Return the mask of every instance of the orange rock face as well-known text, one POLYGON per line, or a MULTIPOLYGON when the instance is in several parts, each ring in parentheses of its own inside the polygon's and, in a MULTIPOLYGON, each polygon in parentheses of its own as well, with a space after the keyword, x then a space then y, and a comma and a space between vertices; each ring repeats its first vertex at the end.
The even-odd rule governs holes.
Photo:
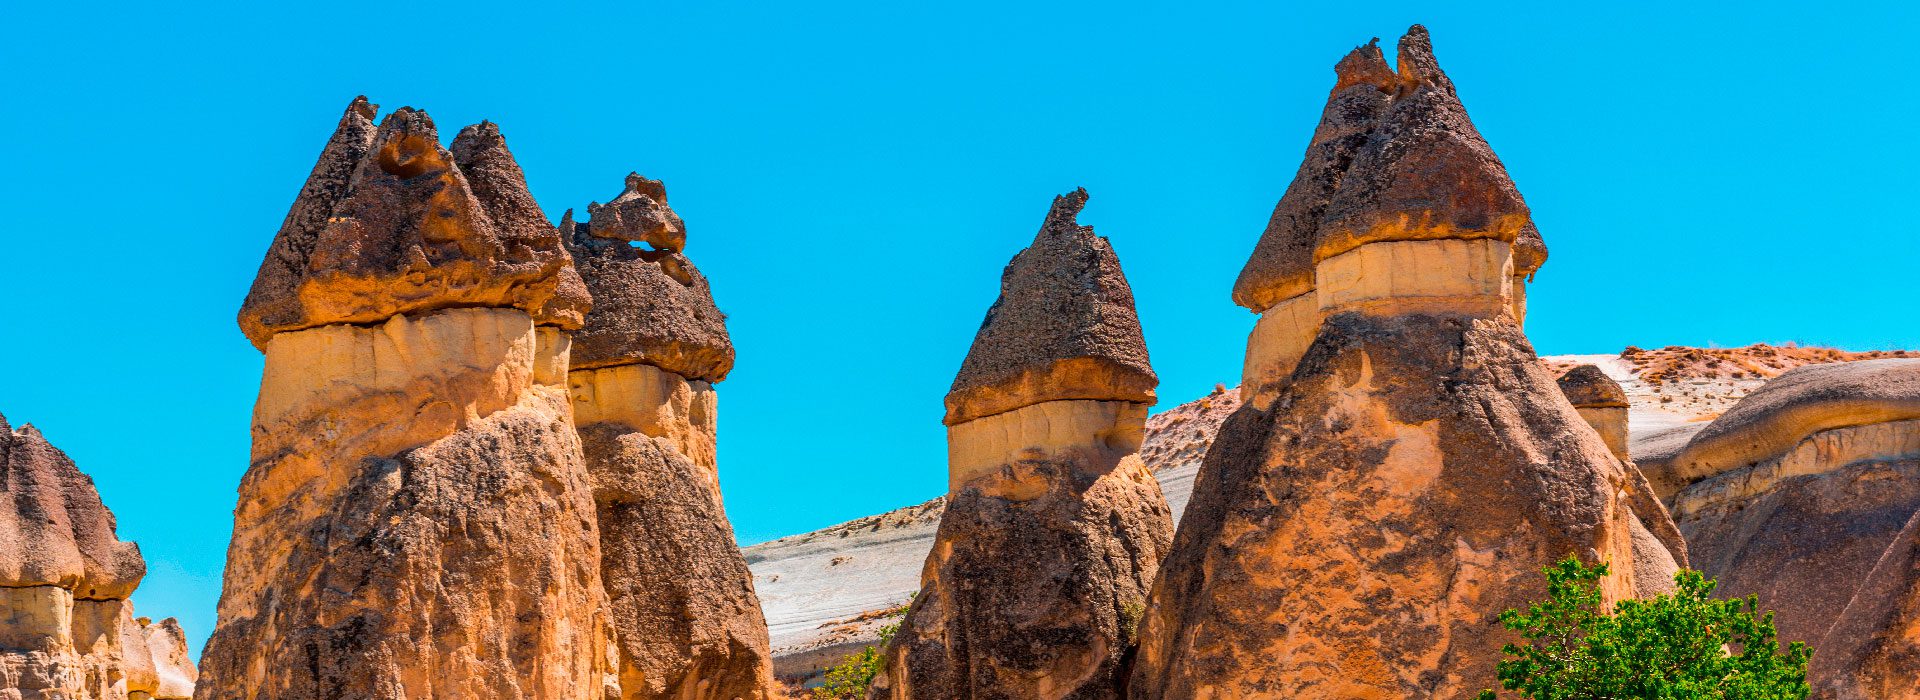
POLYGON ((242 327, 267 356, 253 423, 253 460, 240 486, 218 623, 202 658, 199 698, 600 698, 617 690, 591 483, 571 417, 565 374, 568 340, 561 328, 578 325, 587 303, 556 233, 532 204, 498 133, 487 124, 464 131, 451 153, 441 147, 425 113, 401 109, 370 133, 372 107, 355 101, 276 240, 242 314, 242 327))

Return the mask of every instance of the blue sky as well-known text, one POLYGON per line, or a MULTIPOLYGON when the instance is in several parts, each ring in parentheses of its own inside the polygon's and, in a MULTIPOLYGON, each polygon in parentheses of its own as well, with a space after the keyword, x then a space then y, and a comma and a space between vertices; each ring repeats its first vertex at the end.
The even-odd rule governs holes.
POLYGON ((739 349, 738 368, 721 389, 721 468, 728 509, 743 543, 811 529, 937 496, 945 488, 941 399, 1011 255, 1032 238, 1053 195, 1085 185, 1093 197, 1081 219, 1112 239, 1135 289, 1165 408, 1235 380, 1251 315, 1229 302, 1230 284, 1296 167, 1342 53, 1376 35, 1389 47, 1409 23, 1425 22, 1472 115, 1525 193, 1553 253, 1532 291, 1528 331, 1542 353, 1613 352, 1623 347, 1795 340, 1861 349, 1920 347, 1914 183, 1916 93, 1902 80, 1919 11, 1908 1, 1821 11, 1767 1, 1698 8, 1691 3, 1154 3, 624 3, 588 9, 567 3, 87 5, 19 3, 0 8, 0 212, 0 414, 37 425, 95 478, 125 537, 140 542, 151 572, 135 599, 142 614, 181 617, 196 645, 210 631, 261 362, 232 319, 276 227, 348 99, 363 92, 387 111, 407 104, 429 110, 447 136, 482 117, 500 123, 548 216, 616 195, 629 169, 663 179, 690 232, 689 255, 710 277, 739 349))

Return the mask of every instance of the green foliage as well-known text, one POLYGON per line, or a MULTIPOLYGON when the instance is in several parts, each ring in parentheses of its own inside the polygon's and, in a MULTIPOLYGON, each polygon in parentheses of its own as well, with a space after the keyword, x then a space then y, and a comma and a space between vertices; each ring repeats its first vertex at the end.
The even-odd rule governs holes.
POLYGON ((878 646, 869 646, 847 657, 839 664, 827 671, 824 684, 813 689, 813 700, 840 700, 865 698, 874 679, 884 668, 883 650, 899 628, 899 622, 881 628, 878 646))
MULTIPOLYGON (((1677 592, 1648 600, 1618 601, 1610 615, 1602 611, 1599 582, 1609 571, 1604 563, 1590 567, 1571 556, 1545 569, 1550 597, 1524 611, 1508 610, 1499 615, 1503 625, 1528 640, 1526 645, 1506 644, 1497 671, 1502 688, 1535 700, 1800 700, 1808 696, 1807 664, 1812 652, 1804 643, 1795 642, 1781 653, 1771 612, 1757 616, 1757 598, 1726 600, 1709 597, 1716 583, 1691 569, 1676 574, 1677 592)), ((1494 700, 1495 691, 1483 691, 1480 700, 1494 700)))

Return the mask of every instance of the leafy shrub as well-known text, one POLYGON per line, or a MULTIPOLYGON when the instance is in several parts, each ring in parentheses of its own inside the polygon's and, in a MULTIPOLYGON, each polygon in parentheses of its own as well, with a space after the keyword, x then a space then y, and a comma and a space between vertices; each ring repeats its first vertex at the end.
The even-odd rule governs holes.
MULTIPOLYGON (((1506 644, 1496 671, 1502 688, 1535 700, 1612 700, 1616 699, 1701 700, 1799 700, 1808 696, 1807 663, 1813 652, 1799 641, 1781 653, 1771 611, 1759 616, 1756 597, 1728 600, 1710 598, 1715 582, 1690 569, 1676 574, 1677 592, 1647 600, 1627 600, 1616 603, 1611 614, 1602 611, 1599 582, 1609 571, 1605 563, 1589 567, 1571 556, 1543 570, 1548 580, 1549 600, 1530 605, 1526 611, 1508 610, 1499 615, 1502 625, 1527 639, 1526 645, 1506 644)), ((1487 689, 1480 700, 1494 700, 1496 693, 1487 689)))
POLYGON ((869 646, 843 659, 841 663, 828 670, 823 685, 813 688, 813 700, 845 700, 865 698, 874 679, 884 669, 884 659, 882 651, 899 628, 899 622, 881 627, 878 645, 869 646))

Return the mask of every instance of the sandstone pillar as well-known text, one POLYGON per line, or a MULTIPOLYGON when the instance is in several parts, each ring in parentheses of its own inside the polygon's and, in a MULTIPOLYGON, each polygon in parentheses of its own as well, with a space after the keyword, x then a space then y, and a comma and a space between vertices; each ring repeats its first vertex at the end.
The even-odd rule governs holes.
POLYGON ((374 106, 359 98, 348 109, 271 246, 240 314, 240 326, 267 357, 253 423, 253 462, 242 480, 216 628, 202 656, 200 699, 600 698, 610 689, 612 662, 592 498, 564 387, 568 330, 580 325, 588 300, 556 233, 528 196, 520 171, 491 123, 467 128, 447 150, 426 113, 403 107, 373 127, 374 106))
POLYGON ((117 539, 114 516, 105 508, 91 480, 30 425, 16 431, 0 415, 0 533, 0 697, 24 700, 142 700, 191 698, 195 674, 186 660, 186 642, 173 618, 157 624, 133 616, 129 598, 146 572, 138 546, 117 539))
POLYGON ((923 572, 921 589, 887 650, 884 677, 877 679, 873 696, 894 698, 1118 698, 1147 592, 1171 537, 1171 516, 1154 478, 1137 455, 1157 379, 1150 368, 1128 285, 1108 242, 1073 220, 1087 198, 1082 189, 1057 199, 1034 243, 1015 257, 1003 274, 1000 298, 990 310, 946 399, 949 446, 949 501, 923 572))
POLYGON ((1673 578, 1680 568, 1688 565, 1688 547, 1665 505, 1660 502, 1650 483, 1631 459, 1628 450, 1629 428, 1629 404, 1626 392, 1597 366, 1588 364, 1573 368, 1557 379, 1560 391, 1601 438, 1615 458, 1621 462, 1629 477, 1628 502, 1636 517, 1633 522, 1634 552, 1633 564, 1636 596, 1643 598, 1673 592, 1675 584, 1673 578))
POLYGON ((561 226, 595 304, 575 338, 569 380, 576 422, 591 476, 601 539, 601 574, 611 602, 619 653, 620 697, 668 700, 760 700, 774 690, 767 628, 748 570, 722 506, 716 459, 716 397, 713 386, 729 373, 735 357, 724 321, 704 277, 681 252, 686 241, 682 220, 669 208, 662 183, 629 174, 624 193, 607 204, 589 206, 590 222, 575 224, 569 211, 561 226))
MULTIPOLYGON (((1415 26, 1400 42, 1396 73, 1372 43, 1341 60, 1327 113, 1280 208, 1294 213, 1285 244, 1295 251, 1295 277, 1309 274, 1322 321, 1311 344, 1270 401, 1246 404, 1225 422, 1196 479, 1195 490, 1149 603, 1129 694, 1138 698, 1239 697, 1464 698, 1496 683, 1493 668, 1508 637, 1494 620, 1497 613, 1545 595, 1540 567, 1571 553, 1616 564, 1603 586, 1609 601, 1633 595, 1633 514, 1627 503, 1630 475, 1559 392, 1522 333, 1513 310, 1517 243, 1531 227, 1527 208, 1498 160, 1473 128, 1433 55, 1425 29, 1415 26), (1328 157, 1323 134, 1340 125, 1341 158, 1328 157)), ((1249 270, 1275 245, 1264 237, 1249 270)), ((1235 300, 1247 303, 1245 270, 1235 300)))

